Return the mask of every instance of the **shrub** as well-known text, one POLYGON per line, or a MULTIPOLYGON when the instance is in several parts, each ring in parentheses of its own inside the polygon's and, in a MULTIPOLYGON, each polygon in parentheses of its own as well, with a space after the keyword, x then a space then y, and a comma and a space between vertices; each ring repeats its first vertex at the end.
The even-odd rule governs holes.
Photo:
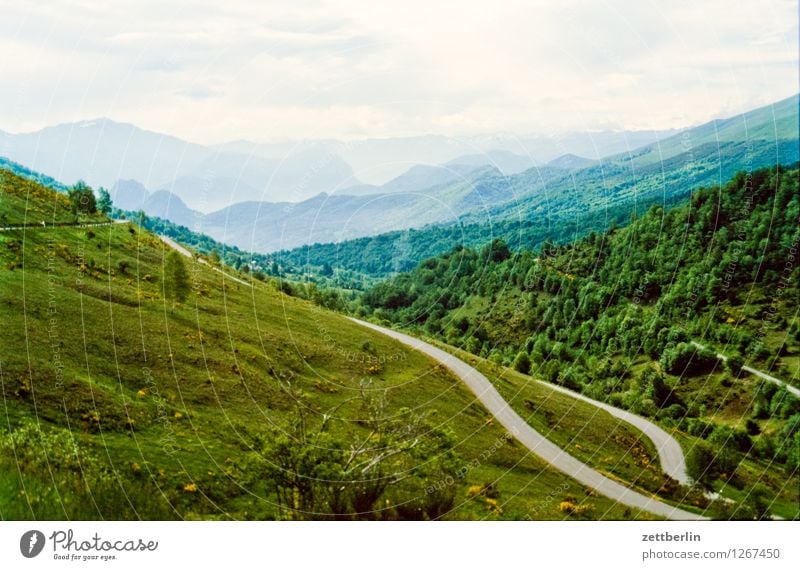
POLYGON ((529 374, 530 370, 531 362, 529 357, 527 353, 521 350, 517 355, 514 361, 513 365, 514 369, 521 373, 525 374, 529 374))

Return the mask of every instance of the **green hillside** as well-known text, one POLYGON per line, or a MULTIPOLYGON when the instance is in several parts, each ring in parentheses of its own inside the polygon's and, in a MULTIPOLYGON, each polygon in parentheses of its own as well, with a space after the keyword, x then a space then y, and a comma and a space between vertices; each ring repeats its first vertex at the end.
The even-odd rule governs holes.
POLYGON ((470 247, 481 246, 496 238, 502 238, 515 250, 538 248, 548 239, 558 243, 569 243, 582 236, 628 222, 632 213, 643 213, 652 205, 671 207, 684 201, 693 189, 723 184, 738 171, 796 163, 800 158, 800 136, 798 132, 798 95, 780 102, 721 121, 713 121, 627 153, 606 157, 596 165, 576 170, 537 168, 512 176, 483 176, 472 182, 472 193, 458 194, 459 188, 439 190, 444 196, 456 191, 460 201, 471 200, 469 211, 455 222, 328 244, 317 244, 283 252, 278 256, 287 264, 317 267, 325 265, 373 275, 385 276, 412 268, 423 259, 446 252, 458 244, 470 247))
POLYGON ((0 169, 10 171, 23 178, 35 181, 42 185, 59 191, 66 192, 67 186, 59 182, 51 177, 41 173, 37 172, 7 158, 0 156, 0 169))
MULTIPOLYGON (((331 312, 280 292, 279 284, 268 279, 249 287, 232 281, 210 266, 177 256, 154 235, 133 224, 0 231, 0 347, 3 430, 0 439, 0 519, 256 519, 285 518, 475 519, 650 518, 600 497, 542 464, 498 427, 460 382, 422 355, 331 312)), ((652 451, 638 433, 605 413, 512 375, 504 381, 504 390, 526 395, 529 413, 566 418, 550 429, 555 440, 587 462, 645 490, 659 491, 673 501, 686 496, 659 473, 652 451)), ((12 224, 25 212, 54 212, 68 219, 72 211, 63 196, 9 172, 0 173, 0 213, 12 224)))
POLYGON ((694 477, 741 504, 759 496, 760 508, 788 519, 800 516, 797 500, 800 471, 800 398, 742 369, 748 365, 800 388, 800 335, 797 252, 800 212, 798 170, 777 168, 737 174, 726 186, 697 191, 684 205, 668 210, 655 205, 625 228, 596 233, 568 245, 545 244, 538 252, 514 252, 500 239, 477 250, 458 247, 366 291, 354 309, 438 339, 494 361, 650 417, 684 434, 694 477), (725 365, 709 350, 701 350, 691 342, 699 342, 729 356, 725 365))

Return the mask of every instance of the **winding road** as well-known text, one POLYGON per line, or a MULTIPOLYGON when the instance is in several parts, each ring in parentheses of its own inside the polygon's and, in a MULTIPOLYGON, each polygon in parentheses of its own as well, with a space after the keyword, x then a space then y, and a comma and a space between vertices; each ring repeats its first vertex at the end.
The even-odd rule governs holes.
POLYGON ((652 422, 640 416, 588 397, 584 395, 545 381, 535 380, 540 384, 558 392, 563 393, 571 397, 588 403, 607 412, 611 415, 639 429, 655 445, 662 471, 683 485, 691 485, 693 481, 687 472, 684 454, 677 440, 667 432, 652 422))
MULTIPOLYGON (((786 388, 787 391, 797 398, 800 398, 800 389, 797 388, 775 377, 748 366, 744 365, 741 369, 767 381, 786 388)), ((723 362, 727 361, 728 357, 721 353, 715 353, 717 359, 723 362)), ((692 345, 701 350, 702 350, 708 347, 695 341, 691 341, 692 345)))
MULTIPOLYGON (((189 258, 193 258, 193 253, 172 239, 167 236, 159 234, 158 236, 161 240, 164 243, 182 255, 189 258)), ((205 259, 198 258, 199 263, 205 265, 221 274, 225 277, 235 282, 252 288, 252 284, 229 274, 217 267, 212 266, 205 259)))
MULTIPOLYGON (((514 411, 484 375, 467 363, 441 349, 409 335, 371 323, 348 317, 353 322, 381 333, 427 355, 442 364, 465 383, 498 422, 529 450, 553 467, 597 492, 622 504, 673 520, 708 520, 708 518, 664 503, 630 489, 600 473, 567 453, 534 429, 514 411)), ((684 485, 692 482, 687 474, 683 453, 677 441, 665 431, 646 419, 555 385, 538 381, 549 388, 593 405, 636 427, 650 439, 656 447, 662 469, 667 474, 684 485)), ((191 252, 167 236, 160 235, 160 240, 186 257, 192 257, 191 252)), ((252 288, 252 284, 229 275, 217 268, 211 267, 231 279, 252 288)))
MULTIPOLYGON (((664 503, 632 490, 600 473, 573 457, 535 430, 511 408, 485 376, 470 365, 445 351, 409 335, 361 320, 350 318, 354 322, 395 339, 404 344, 429 356, 443 365, 464 382, 499 423, 512 434, 533 453, 558 470, 603 495, 622 504, 673 520, 708 520, 708 518, 664 503)), ((671 436, 656 426, 639 417, 573 393, 567 390, 569 395, 583 399, 642 429, 655 443, 663 466, 664 460, 676 474, 685 476, 685 466, 680 448, 671 436)))

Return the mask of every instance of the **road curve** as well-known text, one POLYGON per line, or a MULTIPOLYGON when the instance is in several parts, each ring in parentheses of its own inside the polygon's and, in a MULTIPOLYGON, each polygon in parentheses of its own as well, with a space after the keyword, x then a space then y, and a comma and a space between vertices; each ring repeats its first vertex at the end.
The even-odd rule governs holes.
POLYGON ((465 383, 498 422, 502 425, 533 453, 558 470, 599 493, 622 504, 673 520, 708 520, 706 517, 671 506, 632 490, 600 473, 568 454, 535 430, 511 408, 487 378, 472 366, 452 355, 432 345, 403 333, 360 320, 349 317, 352 321, 393 338, 429 356, 446 367, 465 383))
MULTIPOLYGON (((758 370, 748 366, 742 366, 742 370, 750 373, 767 381, 786 388, 787 391, 797 398, 800 398, 800 389, 790 385, 782 380, 758 370)), ((723 362, 727 362, 728 357, 721 353, 715 353, 717 359, 723 362)), ((691 341, 692 345, 701 350, 707 348, 706 346, 695 341, 691 341)))
MULTIPOLYGON (((193 258, 193 254, 187 249, 169 237, 164 235, 159 234, 158 236, 161 240, 164 243, 182 255, 188 258, 193 258)), ((207 266, 211 269, 221 274, 226 278, 238 283, 252 288, 252 284, 229 274, 217 267, 212 266, 203 259, 198 258, 199 263, 207 266)))
POLYGON ((652 422, 640 416, 588 397, 560 386, 539 380, 535 380, 540 384, 571 397, 588 403, 607 412, 613 416, 632 425, 641 431, 655 445, 662 471, 683 485, 691 485, 693 481, 687 472, 684 454, 677 440, 667 432, 652 422))

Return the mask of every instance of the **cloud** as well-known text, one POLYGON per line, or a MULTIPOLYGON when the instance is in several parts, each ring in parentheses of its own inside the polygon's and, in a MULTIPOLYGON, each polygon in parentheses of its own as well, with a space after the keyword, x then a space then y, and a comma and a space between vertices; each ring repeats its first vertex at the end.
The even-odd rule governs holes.
POLYGON ((667 128, 700 122, 724 112, 736 112, 790 95, 798 89, 796 4, 782 0, 730 2, 717 0, 584 3, 572 0, 558 2, 535 0, 366 2, 362 0, 303 0, 295 2, 132 1, 119 3, 54 1, 46 4, 9 2, 0 25, 0 105, 5 111, 0 129, 18 131, 88 117, 107 116, 205 143, 231 139, 348 138, 434 133, 460 135, 490 132, 530 133, 603 128, 667 128))

